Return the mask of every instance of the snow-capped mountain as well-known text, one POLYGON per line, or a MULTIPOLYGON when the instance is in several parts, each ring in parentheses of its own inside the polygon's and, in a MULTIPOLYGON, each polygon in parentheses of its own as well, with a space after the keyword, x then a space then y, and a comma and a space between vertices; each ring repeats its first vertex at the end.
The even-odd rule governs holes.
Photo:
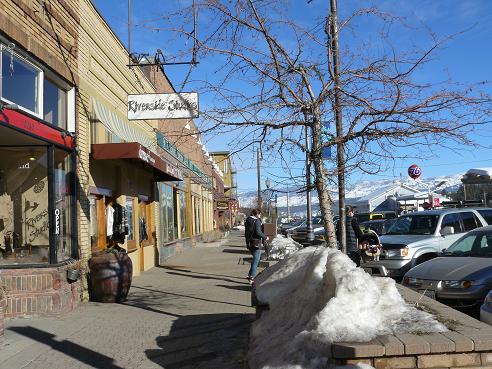
MULTIPOLYGON (((464 173, 446 176, 442 176, 420 180, 413 180, 409 178, 400 180, 360 181, 347 189, 346 199, 356 199, 370 194, 384 187, 399 183, 421 191, 428 191, 429 187, 433 191, 438 193, 446 191, 448 193, 457 191, 461 183, 461 179, 464 173)), ((291 209, 299 208, 299 210, 305 209, 306 203, 306 196, 305 192, 290 188, 288 202, 291 209)), ((257 200, 257 191, 251 191, 249 192, 239 192, 239 196, 240 206, 250 208, 256 206, 257 200)), ((287 198, 286 189, 282 188, 276 188, 277 200, 277 205, 280 210, 287 207, 287 198)), ((316 191, 312 191, 312 198, 313 210, 318 210, 318 200, 316 191)), ((272 196, 273 202, 273 192, 266 190, 262 196, 267 197, 272 196)), ((336 188, 333 188, 331 192, 334 199, 337 197, 336 188)))

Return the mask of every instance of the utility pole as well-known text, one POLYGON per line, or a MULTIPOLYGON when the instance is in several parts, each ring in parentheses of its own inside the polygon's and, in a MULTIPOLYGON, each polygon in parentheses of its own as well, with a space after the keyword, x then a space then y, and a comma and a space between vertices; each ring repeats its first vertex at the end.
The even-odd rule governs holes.
POLYGON ((287 219, 289 223, 290 221, 290 215, 289 198, 289 188, 287 184, 287 219))
POLYGON ((258 208, 261 212, 262 206, 261 185, 261 175, 260 166, 261 154, 261 150, 259 147, 257 150, 257 180, 258 202, 258 208))
MULTIPOLYGON (((312 219, 311 193, 311 175, 310 171, 311 161, 310 157, 309 132, 309 125, 305 125, 306 141, 306 186, 307 208, 306 235, 306 240, 310 245, 314 241, 314 237, 312 219)), ((308 117, 307 112, 304 117, 308 117)))
POLYGON ((337 8, 337 0, 330 0, 330 15, 327 19, 326 31, 328 35, 328 60, 330 60, 330 53, 333 60, 333 75, 335 91, 334 92, 334 108, 336 128, 337 150, 337 163, 338 181, 339 203, 339 213, 340 217, 339 222, 340 236, 339 234, 342 252, 346 253, 346 236, 345 229, 346 225, 345 212, 345 170, 344 145, 341 139, 343 136, 343 128, 341 104, 340 93, 340 63, 338 43, 337 8))

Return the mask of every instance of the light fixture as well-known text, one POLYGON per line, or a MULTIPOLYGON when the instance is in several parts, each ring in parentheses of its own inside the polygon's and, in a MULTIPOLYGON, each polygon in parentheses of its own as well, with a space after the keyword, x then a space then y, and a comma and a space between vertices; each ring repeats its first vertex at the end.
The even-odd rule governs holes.
POLYGON ((36 158, 33 151, 30 152, 29 161, 33 161, 37 159, 36 158))

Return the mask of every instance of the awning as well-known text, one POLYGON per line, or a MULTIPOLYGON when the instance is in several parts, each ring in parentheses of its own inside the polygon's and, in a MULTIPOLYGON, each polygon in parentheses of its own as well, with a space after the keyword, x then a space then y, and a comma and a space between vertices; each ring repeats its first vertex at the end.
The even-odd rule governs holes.
POLYGON ((121 117, 113 111, 108 108, 103 104, 94 98, 92 98, 92 107, 98 121, 100 121, 106 128, 110 132, 111 132, 117 136, 122 140, 129 142, 137 142, 148 148, 156 146, 156 142, 151 138, 150 133, 143 130, 135 124, 130 124, 127 119, 121 117))
POLYGON ((92 157, 96 160, 116 160, 120 159, 133 161, 141 164, 154 172, 155 180, 158 181, 179 181, 183 180, 183 175, 181 170, 177 167, 167 162, 137 142, 129 142, 125 143, 118 143, 96 144, 91 145, 92 157))

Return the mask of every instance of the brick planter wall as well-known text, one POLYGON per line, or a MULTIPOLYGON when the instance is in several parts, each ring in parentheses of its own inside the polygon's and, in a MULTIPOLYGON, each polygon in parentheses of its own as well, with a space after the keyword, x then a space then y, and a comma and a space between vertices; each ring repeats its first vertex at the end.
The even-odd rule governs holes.
POLYGON ((492 327, 457 311, 427 297, 423 297, 415 292, 398 285, 398 289, 407 302, 413 304, 416 300, 426 310, 437 316, 448 328, 449 332, 426 334, 400 334, 380 336, 369 342, 361 343, 334 343, 331 347, 332 357, 340 364, 353 364, 362 363, 369 364, 378 369, 403 369, 424 368, 457 369, 473 368, 492 369, 492 327))
POLYGON ((54 316, 74 310, 77 307, 80 300, 81 284, 80 280, 76 282, 69 284, 66 277, 66 266, 61 267, 28 269, 0 269, 0 280, 7 288, 7 294, 5 310, 5 318, 40 316, 54 316))

